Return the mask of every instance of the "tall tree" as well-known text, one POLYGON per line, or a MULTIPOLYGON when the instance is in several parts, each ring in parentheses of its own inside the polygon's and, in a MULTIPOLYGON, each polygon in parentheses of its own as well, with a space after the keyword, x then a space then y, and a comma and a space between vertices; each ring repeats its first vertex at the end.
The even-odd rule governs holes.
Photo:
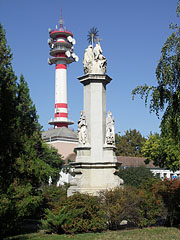
MULTIPOLYGON (((136 87, 132 92, 133 97, 137 94, 145 98, 145 103, 147 106, 148 98, 150 96, 150 103, 149 107, 151 112, 155 112, 158 117, 161 110, 163 114, 161 121, 161 139, 164 144, 174 141, 175 144, 180 145, 180 27, 176 24, 171 24, 170 27, 173 31, 171 35, 167 39, 161 51, 161 56, 156 69, 157 86, 150 86, 146 85, 136 87), (170 139, 166 141, 163 138, 170 139)), ((177 4, 177 16, 179 19, 180 4, 180 0, 179 0, 177 4)), ((169 162, 164 159, 164 163, 169 162)), ((178 166, 177 162, 175 165, 178 166)), ((180 150, 179 153, 180 156, 180 150)))
POLYGON ((16 144, 17 126, 17 117, 16 119, 17 112, 16 110, 17 106, 17 101, 16 97, 17 93, 17 78, 14 73, 11 65, 12 55, 9 46, 7 46, 7 42, 5 36, 5 31, 0 23, 0 161, 1 165, 0 172, 0 190, 6 190, 6 188, 12 180, 14 174, 13 170, 13 166, 15 159, 18 155, 18 149, 16 144))
POLYGON ((21 128, 21 133, 22 135, 25 134, 29 136, 31 136, 35 131, 37 132, 38 131, 39 132, 41 127, 40 126, 38 122, 38 117, 36 113, 36 109, 30 97, 29 89, 27 83, 24 78, 22 74, 20 77, 20 80, 18 84, 17 95, 18 109, 17 109, 19 113, 18 118, 19 128, 21 128))
POLYGON ((135 129, 131 130, 127 130, 124 135, 120 135, 116 134, 115 137, 117 150, 116 151, 116 155, 127 156, 135 157, 136 156, 142 156, 141 149, 143 145, 146 140, 141 134, 140 132, 135 129))
MULTIPOLYGON (((161 51, 161 56, 158 64, 156 70, 157 86, 150 86, 146 85, 136 87, 132 92, 132 96, 139 94, 142 98, 145 97, 145 104, 147 105, 149 94, 151 98, 150 101, 150 112, 155 112, 159 116, 159 111, 164 111, 161 123, 162 133, 165 134, 167 133, 166 129, 168 128, 168 133, 178 140, 180 140, 180 125, 179 127, 180 121, 180 29, 178 25, 172 24, 170 26, 173 32, 168 38, 165 43, 161 51)), ((179 19, 180 2, 178 0, 177 11, 177 16, 179 19)))
POLYGON ((42 201, 40 188, 42 184, 48 183, 48 176, 57 177, 62 163, 61 157, 57 153, 57 151, 51 149, 42 142, 41 135, 41 128, 38 122, 38 118, 35 107, 30 97, 29 90, 23 76, 21 76, 19 82, 13 71, 11 63, 12 55, 6 41, 5 32, 1 24, 0 26, 0 142, 0 162, 1 166, 0 171, 0 219, 1 225, 0 232, 0 236, 4 236, 10 233, 16 232, 21 221, 26 217, 32 216, 36 212, 42 201))

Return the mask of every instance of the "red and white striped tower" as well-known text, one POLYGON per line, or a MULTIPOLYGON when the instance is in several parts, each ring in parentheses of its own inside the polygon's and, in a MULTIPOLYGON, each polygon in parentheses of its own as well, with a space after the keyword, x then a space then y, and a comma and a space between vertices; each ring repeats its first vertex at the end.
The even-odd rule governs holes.
POLYGON ((59 23, 60 23, 60 27, 58 30, 57 25, 55 30, 53 30, 49 29, 49 31, 50 39, 48 39, 48 43, 51 49, 50 50, 50 55, 53 57, 48 59, 48 62, 51 66, 51 64, 55 64, 56 65, 55 76, 55 112, 54 119, 51 119, 49 122, 50 125, 54 125, 54 128, 61 127, 68 127, 68 125, 70 125, 74 123, 73 121, 68 120, 68 115, 67 92, 67 64, 69 64, 75 61, 78 61, 78 58, 73 51, 74 47, 73 45, 77 42, 73 38, 73 34, 69 31, 63 28, 62 10, 61 12, 61 17, 59 23))

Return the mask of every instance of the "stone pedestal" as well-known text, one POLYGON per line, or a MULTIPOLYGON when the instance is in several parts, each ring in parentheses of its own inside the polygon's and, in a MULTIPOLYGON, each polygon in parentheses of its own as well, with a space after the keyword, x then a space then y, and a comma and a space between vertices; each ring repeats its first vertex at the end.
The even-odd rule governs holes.
POLYGON ((75 177, 68 191, 68 196, 69 196, 76 192, 89 193, 95 195, 97 195, 99 191, 113 188, 122 185, 124 181, 115 174, 120 164, 117 163, 117 159, 115 155, 115 147, 114 143, 109 144, 105 143, 106 135, 106 85, 112 81, 110 77, 104 74, 87 74, 83 76, 78 78, 84 86, 84 108, 83 112, 86 123, 86 142, 80 142, 76 149, 77 153, 76 162, 72 163, 72 167, 74 167, 75 177))

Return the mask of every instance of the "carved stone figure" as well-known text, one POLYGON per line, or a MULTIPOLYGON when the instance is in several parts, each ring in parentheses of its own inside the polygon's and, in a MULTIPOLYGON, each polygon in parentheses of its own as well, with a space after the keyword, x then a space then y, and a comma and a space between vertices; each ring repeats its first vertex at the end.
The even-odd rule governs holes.
POLYGON ((105 74, 107 69, 107 60, 102 54, 102 49, 100 45, 100 42, 98 42, 94 48, 94 50, 92 45, 89 45, 87 49, 85 50, 83 63, 84 67, 84 72, 85 74, 90 73, 94 73, 105 74))
POLYGON ((113 119, 112 114, 109 110, 106 120, 106 136, 105 143, 107 144, 111 144, 111 145, 115 143, 115 136, 114 121, 114 117, 113 119))
POLYGON ((84 57, 83 61, 84 69, 84 73, 87 74, 92 65, 93 59, 94 58, 93 53, 93 46, 91 45, 89 45, 87 49, 85 49, 84 57))
POLYGON ((100 57, 102 54, 102 49, 100 45, 100 42, 98 42, 94 48, 93 51, 94 56, 94 60, 100 59, 100 57))
POLYGON ((81 111, 81 116, 79 121, 78 122, 78 129, 79 143, 84 144, 87 142, 87 125, 85 116, 83 111, 81 111))

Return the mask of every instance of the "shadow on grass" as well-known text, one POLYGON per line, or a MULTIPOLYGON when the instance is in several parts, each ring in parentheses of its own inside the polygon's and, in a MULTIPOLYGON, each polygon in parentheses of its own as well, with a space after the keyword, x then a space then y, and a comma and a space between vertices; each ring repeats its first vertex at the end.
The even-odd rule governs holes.
MULTIPOLYGON (((25 220, 24 220, 17 235, 12 237, 13 236, 10 236, 3 239, 6 240, 23 240, 30 239, 31 233, 32 235, 32 236, 37 233, 41 230, 41 221, 37 220, 27 219, 25 220)), ((1 240, 1 237, 0 239, 1 240)))
POLYGON ((18 237, 13 237, 5 238, 5 240, 26 240, 30 238, 27 236, 28 237, 24 236, 16 236, 18 237))

